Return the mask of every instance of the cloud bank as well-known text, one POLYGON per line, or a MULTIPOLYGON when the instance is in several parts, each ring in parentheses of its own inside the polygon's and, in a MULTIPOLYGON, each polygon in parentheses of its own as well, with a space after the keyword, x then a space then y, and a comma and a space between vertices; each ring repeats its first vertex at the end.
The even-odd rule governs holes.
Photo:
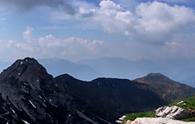
MULTIPOLYGON (((1 41, 2 46, 0 46, 0 56, 5 56, 6 51, 9 49, 9 54, 10 58, 23 56, 48 57, 55 57, 57 53, 59 58, 81 59, 85 58, 106 57, 121 57, 129 59, 155 59, 172 58, 176 57, 181 58, 195 58, 194 35, 195 37, 195 14, 194 9, 189 7, 176 5, 171 5, 167 3, 158 1, 144 2, 137 4, 133 10, 125 7, 118 2, 110 0, 103 0, 97 5, 84 1, 76 0, 42 0, 36 1, 28 0, 1 0, 0 4, 13 5, 23 9, 30 8, 32 9, 36 7, 47 6, 57 8, 55 11, 49 11, 51 15, 51 20, 55 20, 55 25, 62 24, 68 20, 71 21, 77 21, 82 23, 81 27, 85 28, 89 25, 93 25, 95 29, 99 29, 106 34, 113 35, 117 34, 123 37, 127 37, 128 41, 122 41, 114 42, 114 41, 105 39, 104 41, 93 40, 86 38, 80 38, 73 36, 71 37, 59 38, 54 35, 41 36, 35 39, 32 34, 35 29, 32 27, 28 27, 22 34, 24 41, 19 42, 14 40, 10 41, 1 41), (61 9, 62 7, 67 9, 61 9)), ((124 4, 127 0, 121 0, 124 4)))
POLYGON ((11 40, 7 41, 0 41, 1 46, 0 47, 0 53, 1 59, 15 59, 28 56, 40 58, 66 58, 72 60, 76 60, 82 58, 86 58, 96 56, 96 49, 100 48, 103 44, 103 42, 102 41, 90 40, 79 38, 74 37, 62 38, 57 38, 54 36, 50 34, 39 38, 33 38, 28 26, 26 31, 23 32, 23 33, 25 40, 20 42, 11 40), (28 40, 25 39, 28 38, 28 40))

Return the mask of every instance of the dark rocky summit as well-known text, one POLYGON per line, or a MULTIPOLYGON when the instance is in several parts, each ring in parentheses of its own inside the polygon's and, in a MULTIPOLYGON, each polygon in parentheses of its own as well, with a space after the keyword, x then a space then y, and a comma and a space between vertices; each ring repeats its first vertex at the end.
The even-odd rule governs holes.
POLYGON ((55 78, 51 75, 47 73, 46 69, 39 64, 35 59, 31 58, 26 58, 22 60, 18 60, 12 65, 7 69, 3 71, 0 75, 0 124, 109 124, 113 123, 118 117, 126 113, 133 112, 145 111, 153 109, 165 103, 163 99, 159 97, 159 95, 150 90, 147 84, 136 83, 129 80, 122 79, 100 78, 94 80, 89 82, 81 81, 72 77, 67 74, 59 76, 55 78))

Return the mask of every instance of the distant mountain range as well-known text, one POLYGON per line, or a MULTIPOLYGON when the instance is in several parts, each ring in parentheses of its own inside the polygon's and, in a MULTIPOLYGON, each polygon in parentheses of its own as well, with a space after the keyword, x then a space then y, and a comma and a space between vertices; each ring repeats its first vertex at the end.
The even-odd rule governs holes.
MULTIPOLYGON (((64 59, 60 59, 54 58, 52 59, 38 59, 41 64, 48 70, 48 72, 55 76, 66 73, 70 74, 75 77, 82 80, 92 80, 98 77, 106 77, 119 78, 134 79, 136 78, 144 75, 151 72, 156 73, 160 72, 180 82, 183 82, 194 87, 195 87, 195 67, 191 60, 178 60, 177 64, 175 61, 158 61, 158 62, 142 60, 138 61, 130 61, 125 59, 117 58, 106 58, 90 60, 84 60, 76 62, 72 62, 64 59)), ((7 67, 12 63, 8 62, 0 61, 0 70, 1 70, 7 67)))
POLYGON ((36 60, 32 58, 26 58, 22 60, 18 60, 0 74, 0 123, 4 124, 110 124, 115 123, 115 120, 122 115, 128 113, 152 110, 173 100, 181 99, 195 95, 195 89, 191 87, 176 82, 161 74, 153 73, 141 78, 132 81, 127 79, 105 78, 98 78, 91 81, 81 81, 67 74, 60 75, 54 78, 52 75, 48 74, 46 69, 36 60))
POLYGON ((93 80, 94 78, 101 77, 105 77, 133 79, 144 75, 152 72, 155 73, 162 73, 180 82, 182 82, 192 86, 195 87, 195 68, 194 64, 192 60, 178 60, 176 64, 175 61, 177 60, 169 61, 156 61, 138 60, 132 61, 124 59, 118 58, 103 58, 99 59, 96 59, 84 60, 76 62, 71 62, 67 60, 61 59, 39 59, 40 63, 44 65, 48 70, 51 74, 56 75, 65 74, 63 73, 68 73, 72 75, 77 78, 84 80, 93 80), (57 68, 56 70, 54 69, 57 68))

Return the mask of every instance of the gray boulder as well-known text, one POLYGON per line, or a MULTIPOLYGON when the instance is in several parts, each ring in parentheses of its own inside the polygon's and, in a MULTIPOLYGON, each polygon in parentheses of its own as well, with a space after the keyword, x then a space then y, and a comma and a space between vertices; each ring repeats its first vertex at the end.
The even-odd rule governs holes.
POLYGON ((166 107, 161 107, 156 110, 155 109, 155 113, 156 117, 161 117, 166 118, 179 120, 182 119, 189 117, 189 116, 191 113, 191 112, 182 108, 177 106, 173 106, 169 107, 170 106, 164 106, 166 107))

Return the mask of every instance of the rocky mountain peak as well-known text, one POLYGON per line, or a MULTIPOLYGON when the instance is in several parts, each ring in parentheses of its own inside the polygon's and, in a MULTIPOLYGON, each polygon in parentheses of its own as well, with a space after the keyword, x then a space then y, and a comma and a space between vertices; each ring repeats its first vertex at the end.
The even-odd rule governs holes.
POLYGON ((151 73, 143 77, 135 79, 134 81, 138 83, 145 84, 149 86, 151 90, 160 96, 168 101, 172 101, 176 99, 182 99, 187 97, 188 96, 193 96, 195 92, 195 89, 186 85, 175 81, 160 73, 151 73))
POLYGON ((15 61, 14 64, 13 64, 8 68, 1 73, 1 77, 7 78, 6 77, 6 76, 11 77, 11 76, 16 77, 22 79, 20 78, 25 78, 26 76, 26 78, 30 76, 44 78, 42 77, 49 79, 53 78, 51 77, 53 76, 49 75, 45 68, 40 64, 39 63, 36 59, 32 58, 27 58, 23 59, 20 59, 15 61))
POLYGON ((162 84, 160 83, 165 84, 171 84, 176 82, 172 80, 166 76, 160 73, 150 73, 145 76, 140 78, 135 79, 135 81, 141 83, 145 84, 149 84, 149 85, 154 83, 157 84, 155 83, 160 84, 162 84))
POLYGON ((152 78, 150 79, 154 78, 153 79, 157 78, 158 80, 161 79, 167 79, 168 80, 169 79, 170 80, 168 77, 160 73, 150 73, 143 78, 152 78))
POLYGON ((50 83, 53 78, 46 70, 38 61, 33 58, 26 58, 24 59, 16 60, 10 67, 3 71, 0 75, 0 83, 1 81, 0 87, 2 84, 2 87, 9 87, 13 89, 13 87, 17 86, 18 87, 22 87, 20 86, 24 84, 23 83, 30 85, 33 89, 42 89, 40 88, 44 86, 49 83, 50 83), (13 84, 9 83, 12 82, 13 84))
POLYGON ((38 61, 37 60, 33 58, 27 57, 27 58, 16 60, 19 62, 21 62, 21 64, 30 64, 34 63, 38 64, 38 61))

